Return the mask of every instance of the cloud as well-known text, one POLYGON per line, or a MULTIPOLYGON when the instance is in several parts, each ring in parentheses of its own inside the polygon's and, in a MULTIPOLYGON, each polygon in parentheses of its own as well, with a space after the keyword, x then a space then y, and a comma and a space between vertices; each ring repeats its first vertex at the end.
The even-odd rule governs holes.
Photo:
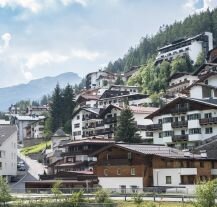
POLYGON ((9 45, 11 38, 11 34, 9 33, 4 33, 1 37, 4 42, 3 48, 5 49, 9 47, 9 45))
POLYGON ((96 52, 93 52, 85 50, 72 50, 71 53, 71 57, 74 58, 85 59, 91 61, 93 61, 100 56, 101 56, 100 53, 96 52))
POLYGON ((86 50, 77 50, 73 49, 68 55, 56 53, 54 53, 47 51, 42 51, 37 53, 31 54, 32 55, 26 57, 26 63, 24 64, 25 68, 30 69, 34 68, 38 66, 47 64, 56 63, 60 63, 68 61, 70 59, 76 59, 74 58, 82 59, 86 60, 93 61, 101 55, 97 52, 93 52, 86 50))
POLYGON ((200 8, 197 7, 197 4, 201 1, 197 0, 187 0, 184 5, 184 9, 189 12, 192 13, 198 13, 204 11, 206 11, 208 9, 212 10, 217 7, 217 0, 202 0, 202 7, 200 8))
POLYGON ((0 7, 4 8, 7 7, 14 9, 15 8, 22 8, 27 10, 33 13, 37 13, 45 9, 49 9, 59 4, 64 6, 68 6, 72 4, 78 4, 82 6, 87 6, 89 0, 0 0, 0 7))

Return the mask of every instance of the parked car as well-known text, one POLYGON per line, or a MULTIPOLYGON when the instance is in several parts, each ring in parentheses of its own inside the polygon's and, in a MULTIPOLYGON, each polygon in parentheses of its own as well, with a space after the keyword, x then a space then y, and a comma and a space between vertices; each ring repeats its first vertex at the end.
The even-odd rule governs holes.
POLYGON ((20 171, 25 171, 26 169, 25 165, 23 164, 18 164, 17 168, 19 172, 20 171))

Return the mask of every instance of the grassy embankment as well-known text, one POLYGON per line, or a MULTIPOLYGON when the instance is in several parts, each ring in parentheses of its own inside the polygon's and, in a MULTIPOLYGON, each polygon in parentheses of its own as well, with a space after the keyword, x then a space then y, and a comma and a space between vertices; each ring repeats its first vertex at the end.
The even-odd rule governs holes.
POLYGON ((31 155, 29 154, 41 153, 46 147, 49 148, 50 148, 51 144, 51 141, 47 141, 49 142, 44 142, 39 144, 28 147, 26 147, 22 149, 21 148, 21 153, 26 156, 31 155))

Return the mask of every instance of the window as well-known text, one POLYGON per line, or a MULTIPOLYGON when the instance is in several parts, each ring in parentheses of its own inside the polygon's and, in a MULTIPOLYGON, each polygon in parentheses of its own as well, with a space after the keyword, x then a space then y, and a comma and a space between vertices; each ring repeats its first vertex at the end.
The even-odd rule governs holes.
POLYGON ((161 124, 162 124, 162 119, 158 119, 158 123, 161 124))
POLYGON ((79 128, 80 127, 80 123, 76 124, 74 124, 74 128, 79 128))
POLYGON ((0 170, 2 170, 2 162, 0 162, 0 170))
POLYGON ((172 182, 171 176, 166 176, 166 184, 171 184, 172 182))
POLYGON ((132 153, 130 152, 128 152, 128 159, 132 159, 132 153))
POLYGON ((173 135, 173 131, 164 131, 163 133, 164 137, 169 137, 173 135))
POLYGON ((170 123, 174 120, 173 119, 172 117, 165 117, 167 118, 163 118, 163 123, 170 123))
POLYGON ((78 121, 80 119, 80 115, 78 115, 77 118, 78 121))
POLYGON ((138 186, 131 186, 132 193, 137 193, 138 189, 138 186))
POLYGON ((212 118, 212 113, 205 113, 204 117, 207 118, 212 118))
POLYGON ((160 138, 164 137, 162 136, 162 132, 159 132, 159 138, 160 138))
POLYGON ((185 130, 181 130, 181 135, 185 135, 185 130))
POLYGON ((88 150, 88 145, 84 145, 83 148, 83 150, 88 150))
POLYGON ((119 167, 117 170, 117 175, 121 175, 121 171, 119 167))
POLYGON ((109 154, 107 152, 106 157, 106 159, 109 160, 109 154))
POLYGON ((208 84, 208 80, 205 80, 204 82, 207 86, 208 84))
POLYGON ((125 194, 126 192, 126 185, 122 185, 120 186, 121 190, 121 193, 125 194))
POLYGON ((131 175, 136 175, 135 168, 131 168, 131 175))
POLYGON ((188 120, 197 120, 201 118, 201 114, 192 114, 188 115, 188 120))
POLYGON ((204 168, 204 162, 202 161, 200 161, 200 168, 204 168))
POLYGON ((189 134, 201 134, 201 128, 191 128, 193 129, 189 129, 189 134))
POLYGON ((107 176, 108 176, 108 169, 104 169, 104 175, 107 176))
POLYGON ((205 134, 212 134, 213 132, 213 131, 212 127, 208 127, 210 128, 205 128, 205 134))

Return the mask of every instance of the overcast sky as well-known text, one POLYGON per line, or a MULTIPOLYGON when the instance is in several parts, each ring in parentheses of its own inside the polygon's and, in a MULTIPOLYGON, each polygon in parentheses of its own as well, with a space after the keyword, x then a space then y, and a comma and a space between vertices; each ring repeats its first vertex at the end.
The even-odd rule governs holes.
POLYGON ((71 71, 77 73, 82 77, 88 73, 99 69, 106 65, 109 61, 113 61, 125 54, 129 48, 138 44, 142 36, 153 34, 157 32, 159 27, 163 24, 170 24, 177 20, 181 20, 188 15, 208 8, 212 9, 217 6, 217 0, 0 0, 0 87, 15 85, 21 83, 26 83, 30 80, 47 76, 53 76, 65 72, 71 71))

